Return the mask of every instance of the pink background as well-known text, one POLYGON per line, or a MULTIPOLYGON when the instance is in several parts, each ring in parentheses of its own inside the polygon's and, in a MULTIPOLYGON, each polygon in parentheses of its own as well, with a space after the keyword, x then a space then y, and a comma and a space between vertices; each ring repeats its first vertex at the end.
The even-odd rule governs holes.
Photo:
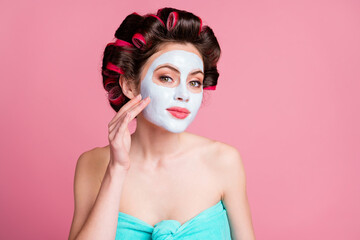
POLYGON ((168 6, 188 10, 202 17, 203 23, 213 28, 222 48, 222 56, 218 66, 220 74, 217 90, 209 92, 197 117, 187 131, 221 141, 237 147, 242 155, 247 177, 248 195, 257 239, 291 240, 316 239, 360 239, 359 217, 360 213, 359 173, 360 147, 360 98, 360 2, 355 0, 243 1, 134 1, 42 1, 0 1, 1 106, 0 207, 0 239, 67 239, 73 214, 73 180, 76 161, 81 153, 97 146, 107 146, 107 125, 115 113, 108 104, 102 87, 100 71, 102 51, 107 43, 113 40, 113 34, 126 15, 134 11, 143 14, 168 6))

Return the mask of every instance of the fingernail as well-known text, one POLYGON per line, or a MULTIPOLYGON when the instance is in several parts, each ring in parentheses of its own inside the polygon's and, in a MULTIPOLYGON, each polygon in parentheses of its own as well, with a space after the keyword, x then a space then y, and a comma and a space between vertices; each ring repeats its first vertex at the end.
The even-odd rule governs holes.
POLYGON ((141 99, 141 94, 138 94, 137 98, 140 99, 141 99))

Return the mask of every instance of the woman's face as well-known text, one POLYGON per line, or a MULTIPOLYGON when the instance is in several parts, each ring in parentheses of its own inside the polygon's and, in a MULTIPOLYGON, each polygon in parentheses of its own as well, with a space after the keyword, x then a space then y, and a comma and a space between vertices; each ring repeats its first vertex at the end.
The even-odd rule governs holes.
POLYGON ((190 44, 180 44, 173 43, 164 45, 161 50, 150 57, 144 66, 143 71, 141 75, 140 92, 143 98, 150 96, 151 101, 142 113, 147 120, 171 132, 178 133, 184 131, 194 119, 201 105, 203 94, 202 83, 203 85, 204 73, 203 62, 201 56, 195 47, 190 44))

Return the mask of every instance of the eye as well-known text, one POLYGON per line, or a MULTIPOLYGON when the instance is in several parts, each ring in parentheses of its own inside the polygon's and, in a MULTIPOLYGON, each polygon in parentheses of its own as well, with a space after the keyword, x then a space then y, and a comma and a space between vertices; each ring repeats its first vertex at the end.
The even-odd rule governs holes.
POLYGON ((200 88, 202 84, 201 83, 200 81, 191 81, 190 84, 195 87, 198 88, 200 88))
POLYGON ((172 78, 168 76, 161 76, 159 77, 162 82, 171 82, 169 81, 173 79, 172 78), (168 80, 169 78, 170 80, 168 80))

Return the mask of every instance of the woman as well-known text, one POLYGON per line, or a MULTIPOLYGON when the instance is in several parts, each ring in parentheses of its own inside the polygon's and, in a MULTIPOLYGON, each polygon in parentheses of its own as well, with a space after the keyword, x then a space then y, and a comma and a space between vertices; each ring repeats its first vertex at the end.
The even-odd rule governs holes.
POLYGON ((223 143, 185 132, 185 130, 195 117, 202 101, 203 89, 214 90, 219 76, 216 65, 220 55, 220 47, 211 28, 203 25, 201 19, 191 13, 171 8, 162 8, 155 15, 149 14, 142 16, 135 13, 128 15, 115 33, 116 41, 107 45, 104 54, 102 71, 104 87, 108 92, 110 104, 117 113, 109 123, 109 145, 93 149, 84 153, 79 157, 76 168, 74 182, 75 208, 69 239, 232 239, 251 240, 255 239, 246 192, 244 168, 238 151, 233 147, 223 143), (137 117, 137 129, 131 136, 127 124, 137 117))

